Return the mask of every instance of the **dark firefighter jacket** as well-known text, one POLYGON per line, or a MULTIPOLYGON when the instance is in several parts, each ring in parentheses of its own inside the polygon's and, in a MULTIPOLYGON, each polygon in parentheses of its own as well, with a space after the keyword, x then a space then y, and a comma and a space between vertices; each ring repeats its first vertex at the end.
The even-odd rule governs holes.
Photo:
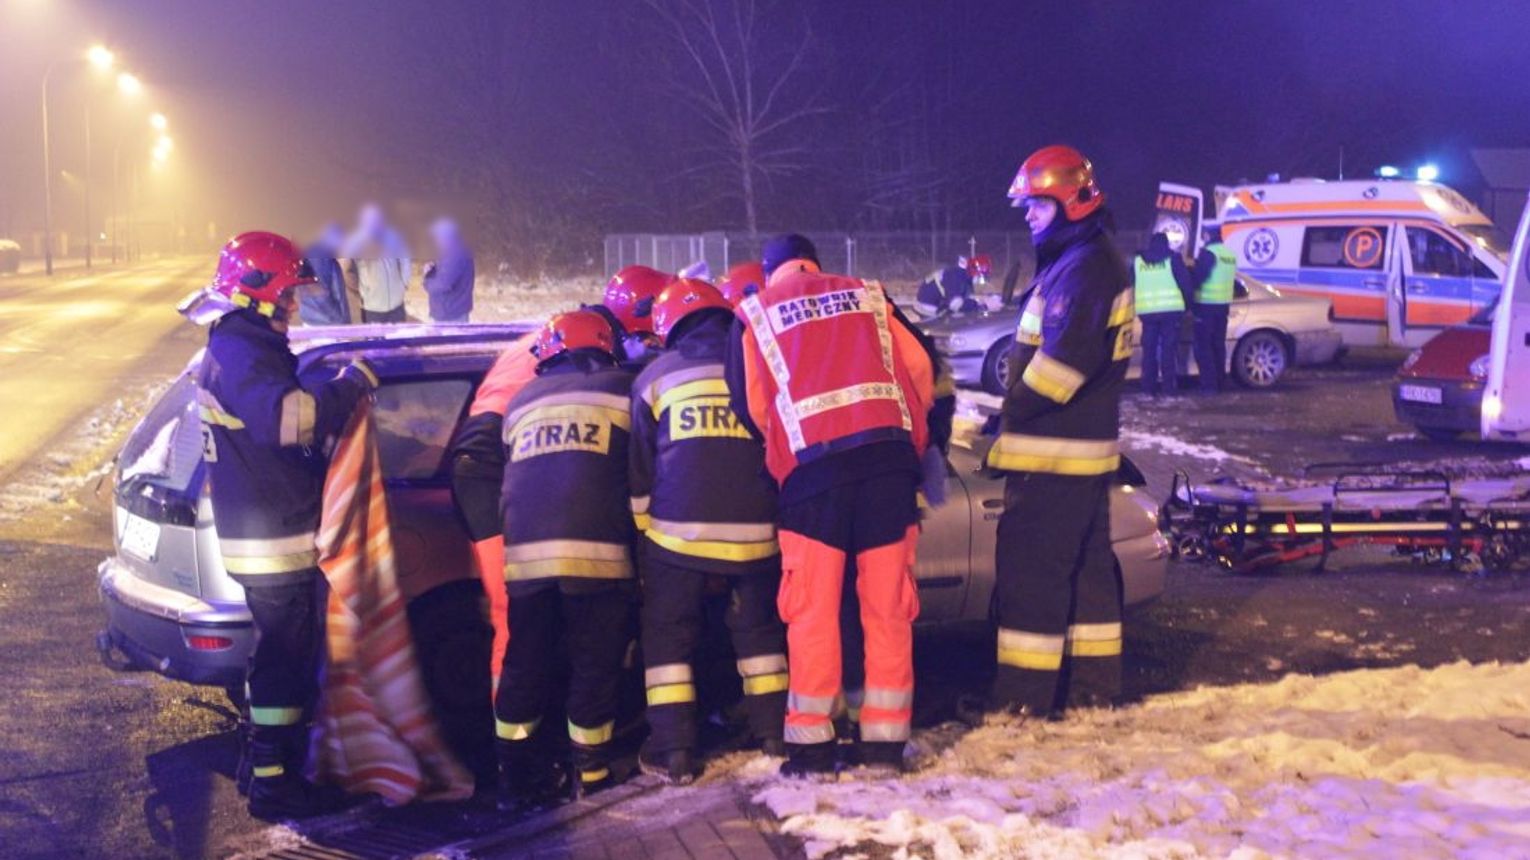
POLYGON ((988 454, 988 465, 996 469, 1072 475, 1099 475, 1115 471, 1119 464, 1118 431, 1120 392, 1132 350, 1133 297, 1124 263, 1104 231, 1100 214, 1058 226, 1038 244, 1038 277, 1025 299, 1012 357, 1012 373, 1001 416, 1001 434, 988 454))
POLYGON ((629 495, 628 474, 632 374, 582 350, 552 360, 509 402, 503 424, 504 475, 502 493, 505 575, 511 597, 557 582, 626 580, 633 577, 632 549, 635 533, 629 495))
POLYGON ((317 562, 316 535, 320 516, 327 450, 369 387, 360 370, 351 368, 329 381, 305 390, 297 376, 297 359, 289 349, 286 335, 273 329, 267 319, 250 310, 239 310, 214 323, 200 371, 198 400, 215 522, 225 567, 234 578, 246 584, 283 584, 312 576, 317 562))
POLYGON ((630 484, 634 517, 647 536, 645 551, 679 567, 727 575, 773 569, 778 565, 776 534, 776 486, 764 471, 764 447, 751 436, 730 405, 723 365, 732 319, 725 311, 711 311, 683 321, 678 342, 646 368, 633 386, 630 484))

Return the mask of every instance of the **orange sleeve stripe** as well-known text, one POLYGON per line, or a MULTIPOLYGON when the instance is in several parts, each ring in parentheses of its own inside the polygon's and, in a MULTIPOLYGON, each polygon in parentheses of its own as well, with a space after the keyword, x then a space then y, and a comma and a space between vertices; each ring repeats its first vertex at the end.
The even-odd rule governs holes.
POLYGON ((513 345, 499 356, 485 377, 469 410, 470 416, 488 413, 505 414, 509 401, 536 376, 536 359, 528 349, 513 345))

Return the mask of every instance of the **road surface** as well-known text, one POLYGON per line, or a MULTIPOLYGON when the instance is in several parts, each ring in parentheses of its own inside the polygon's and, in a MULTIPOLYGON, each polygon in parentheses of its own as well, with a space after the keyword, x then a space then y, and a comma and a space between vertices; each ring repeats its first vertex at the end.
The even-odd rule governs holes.
MULTIPOLYGON (((49 278, 38 273, 0 277, 0 405, 0 482, 43 449, 44 445, 91 410, 113 399, 123 386, 142 378, 140 371, 162 371, 159 348, 167 335, 177 328, 191 329, 174 310, 178 300, 204 281, 209 269, 206 258, 155 261, 112 269, 69 269, 49 278)), ((177 353, 184 362, 185 349, 177 353)))

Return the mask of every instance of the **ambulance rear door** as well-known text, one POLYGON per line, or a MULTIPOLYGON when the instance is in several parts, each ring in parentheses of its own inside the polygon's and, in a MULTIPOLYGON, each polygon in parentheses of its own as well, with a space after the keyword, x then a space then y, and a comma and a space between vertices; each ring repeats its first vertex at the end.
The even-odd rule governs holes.
POLYGON ((1481 410, 1481 430, 1483 438, 1523 442, 1530 441, 1530 205, 1526 207, 1515 236, 1499 302, 1493 321, 1489 369, 1481 410))

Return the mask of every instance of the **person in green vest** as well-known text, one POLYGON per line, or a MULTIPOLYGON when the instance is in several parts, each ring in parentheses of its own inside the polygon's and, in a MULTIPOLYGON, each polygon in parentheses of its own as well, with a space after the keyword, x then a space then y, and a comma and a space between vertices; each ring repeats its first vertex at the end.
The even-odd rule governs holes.
POLYGON ((1197 282, 1192 303, 1193 331, 1193 350, 1199 370, 1200 388, 1203 393, 1214 394, 1221 389, 1227 368, 1226 340, 1230 303, 1233 297, 1237 257, 1222 241, 1220 227, 1209 227, 1206 232, 1206 243, 1195 260, 1194 275, 1197 282))
POLYGON ((1144 392, 1151 396, 1166 394, 1172 396, 1177 392, 1179 339, 1187 304, 1187 297, 1194 288, 1193 276, 1183 258, 1171 249, 1166 234, 1159 232, 1150 237, 1147 248, 1135 257, 1133 268, 1135 312, 1141 323, 1142 354, 1141 381, 1144 392))

